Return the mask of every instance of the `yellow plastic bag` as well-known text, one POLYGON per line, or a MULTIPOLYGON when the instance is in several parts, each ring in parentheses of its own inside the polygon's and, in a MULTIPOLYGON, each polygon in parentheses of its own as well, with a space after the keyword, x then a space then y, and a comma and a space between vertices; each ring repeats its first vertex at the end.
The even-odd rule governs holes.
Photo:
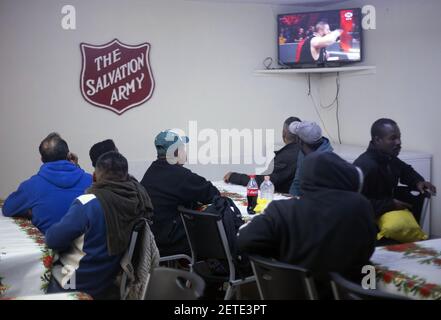
POLYGON ((413 242, 428 239, 428 236, 424 233, 415 219, 412 213, 408 210, 398 210, 396 211, 391 211, 384 214, 378 219, 378 224, 380 231, 377 235, 377 239, 379 240, 384 237, 398 241, 403 242, 413 242))
POLYGON ((258 198, 257 200, 257 204, 254 210, 257 213, 262 213, 270 202, 271 202, 266 199, 258 198))

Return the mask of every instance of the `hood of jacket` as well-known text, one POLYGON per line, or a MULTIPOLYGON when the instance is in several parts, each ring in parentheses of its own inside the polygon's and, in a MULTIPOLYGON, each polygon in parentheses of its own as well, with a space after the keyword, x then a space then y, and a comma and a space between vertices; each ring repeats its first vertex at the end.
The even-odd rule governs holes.
POLYGON ((38 175, 52 184, 64 189, 71 188, 77 184, 81 179, 85 173, 84 170, 69 161, 65 160, 58 160, 60 161, 48 162, 43 164, 40 168, 38 175))
POLYGON ((360 169, 344 160, 334 153, 332 152, 314 152, 305 157, 302 174, 303 174, 301 188, 305 196, 308 192, 315 192, 321 189, 331 189, 358 192, 361 190, 363 181, 363 175, 360 169))

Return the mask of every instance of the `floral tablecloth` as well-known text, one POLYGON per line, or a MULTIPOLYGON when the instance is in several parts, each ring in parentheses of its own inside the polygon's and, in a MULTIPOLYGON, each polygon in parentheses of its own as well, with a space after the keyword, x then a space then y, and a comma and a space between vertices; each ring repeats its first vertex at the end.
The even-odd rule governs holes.
POLYGON ((11 300, 93 300, 93 298, 89 295, 85 293, 79 292, 69 292, 65 293, 45 294, 41 295, 25 296, 14 298, 9 299, 11 300))
MULTIPOLYGON (((232 199, 240 211, 245 221, 252 219, 256 215, 249 215, 247 211, 247 192, 246 187, 239 185, 228 184, 223 181, 215 181, 211 183, 217 188, 223 196, 226 196, 232 199)), ((290 197, 281 194, 275 193, 274 196, 274 200, 283 200, 290 199, 290 197)))
POLYGON ((432 299, 441 300, 441 239, 430 240, 383 247, 377 248, 371 259, 375 266, 377 279, 377 287, 379 290, 405 296, 414 299, 432 299))
POLYGON ((44 294, 46 290, 50 276, 50 272, 52 265, 53 254, 51 250, 46 247, 43 234, 26 219, 22 218, 10 218, 4 217, 0 212, 0 298, 8 298, 24 296, 44 294))

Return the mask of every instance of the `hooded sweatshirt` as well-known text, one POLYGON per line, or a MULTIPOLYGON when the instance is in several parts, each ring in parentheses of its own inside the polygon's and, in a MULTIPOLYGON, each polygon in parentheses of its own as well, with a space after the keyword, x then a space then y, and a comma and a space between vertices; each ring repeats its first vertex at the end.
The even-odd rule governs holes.
POLYGON ((360 194, 362 175, 358 169, 331 152, 314 153, 305 158, 302 185, 303 196, 299 199, 274 201, 269 205, 264 214, 257 216, 245 227, 239 231, 239 249, 247 253, 273 257, 283 262, 298 265, 312 271, 316 274, 323 275, 331 271, 339 272, 351 277, 355 274, 360 275, 362 265, 369 264, 369 259, 374 252, 376 229, 372 207, 367 199, 360 194))
MULTIPOLYGON (((290 188, 289 191, 290 194, 296 196, 300 196, 302 192, 301 191, 300 187, 302 174, 302 168, 305 157, 306 157, 302 151, 301 150, 298 154, 297 163, 297 168, 295 172, 295 175, 290 188)), ((328 138, 322 137, 323 140, 320 146, 312 153, 325 152, 332 152, 333 148, 328 138)))
POLYGON ((14 216, 26 214, 30 209, 32 212, 32 222, 43 234, 53 224, 59 221, 65 215, 74 199, 83 193, 92 184, 92 176, 74 164, 66 160, 61 160, 52 162, 44 163, 37 174, 20 184, 19 188, 6 199, 2 210, 4 216, 14 216))

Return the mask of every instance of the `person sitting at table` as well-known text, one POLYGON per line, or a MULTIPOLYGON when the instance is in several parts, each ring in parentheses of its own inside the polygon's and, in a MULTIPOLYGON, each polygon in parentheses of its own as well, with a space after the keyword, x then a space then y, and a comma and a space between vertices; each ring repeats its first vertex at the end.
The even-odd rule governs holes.
POLYGON ((157 152, 157 160, 153 162, 144 175, 141 184, 145 187, 151 198, 155 212, 153 219, 152 231, 154 235, 161 256, 167 256, 177 254, 185 254, 190 255, 190 248, 187 239, 184 227, 177 208, 180 205, 190 208, 194 207, 197 203, 208 204, 212 202, 213 197, 220 194, 217 188, 204 178, 183 167, 187 159, 185 145, 188 141, 188 137, 182 137, 170 130, 166 130, 159 133, 156 137, 154 142, 157 152))
POLYGON ((67 143, 56 133, 51 133, 40 143, 39 150, 41 157, 42 165, 38 173, 27 180, 21 183, 17 191, 13 192, 4 202, 3 211, 3 216, 26 216, 31 215, 32 222, 43 234, 53 224, 59 221, 66 213, 73 200, 84 192, 92 184, 92 176, 79 167, 75 162, 77 162, 77 157, 70 153, 67 143))
POLYGON ((106 139, 106 140, 96 143, 90 148, 89 154, 92 164, 94 168, 96 167, 96 163, 99 157, 103 154, 110 151, 114 151, 118 152, 118 150, 113 140, 111 139, 106 139))
POLYGON ((295 198, 271 202, 263 214, 256 216, 245 226, 239 230, 238 243, 240 250, 248 254, 255 254, 274 258, 279 261, 300 266, 313 272, 317 285, 327 292, 327 272, 338 272, 351 279, 360 279, 362 266, 369 264, 369 260, 375 249, 376 229, 372 207, 367 199, 360 193, 362 186, 362 171, 332 152, 313 153, 305 157, 301 187, 303 195, 299 200, 295 198))
POLYGON ((53 225, 46 233, 46 242, 49 248, 56 250, 59 254, 59 261, 54 264, 52 271, 53 276, 50 282, 48 293, 64 291, 69 288, 76 291, 86 292, 96 299, 111 297, 114 290, 113 283, 120 268, 119 264, 123 254, 128 246, 134 224, 141 218, 152 219, 153 210, 150 198, 145 189, 135 180, 128 175, 128 164, 126 158, 118 152, 112 151, 99 156, 94 174, 94 182, 84 195, 79 196, 72 204, 67 213, 60 222, 53 225))
MULTIPOLYGON (((374 209, 376 218, 379 218, 388 212, 407 209, 412 210, 411 204, 399 200, 394 197, 399 182, 423 193, 427 190, 433 194, 437 194, 435 186, 428 182, 409 165, 398 158, 401 148, 401 135, 400 130, 396 122, 390 119, 382 118, 375 121, 371 127, 371 140, 366 151, 355 160, 354 164, 362 169, 364 174, 364 187, 362 192, 370 201, 374 209)), ((416 238, 411 241, 424 240, 421 238, 416 238)), ((390 244, 385 239, 384 244, 390 244)))
MULTIPOLYGON (((267 169, 260 175, 256 175, 256 182, 260 185, 264 180, 265 175, 269 175, 271 181, 275 187, 275 191, 282 193, 288 193, 296 172, 298 155, 300 148, 297 136, 291 133, 288 129, 291 123, 301 121, 298 117, 290 117, 283 123, 282 138, 285 146, 279 150, 274 152, 275 156, 267 169)), ((224 182, 246 186, 249 181, 249 176, 245 174, 233 172, 227 172, 224 177, 224 182)))
POLYGON ((322 136, 322 132, 320 126, 314 122, 306 121, 294 122, 290 124, 289 129, 290 132, 299 138, 300 149, 297 160, 297 169, 295 173, 295 176, 289 189, 290 194, 297 197, 301 195, 301 188, 300 188, 302 173, 302 166, 305 158, 310 154, 316 152, 326 152, 333 151, 331 144, 327 138, 322 136))

